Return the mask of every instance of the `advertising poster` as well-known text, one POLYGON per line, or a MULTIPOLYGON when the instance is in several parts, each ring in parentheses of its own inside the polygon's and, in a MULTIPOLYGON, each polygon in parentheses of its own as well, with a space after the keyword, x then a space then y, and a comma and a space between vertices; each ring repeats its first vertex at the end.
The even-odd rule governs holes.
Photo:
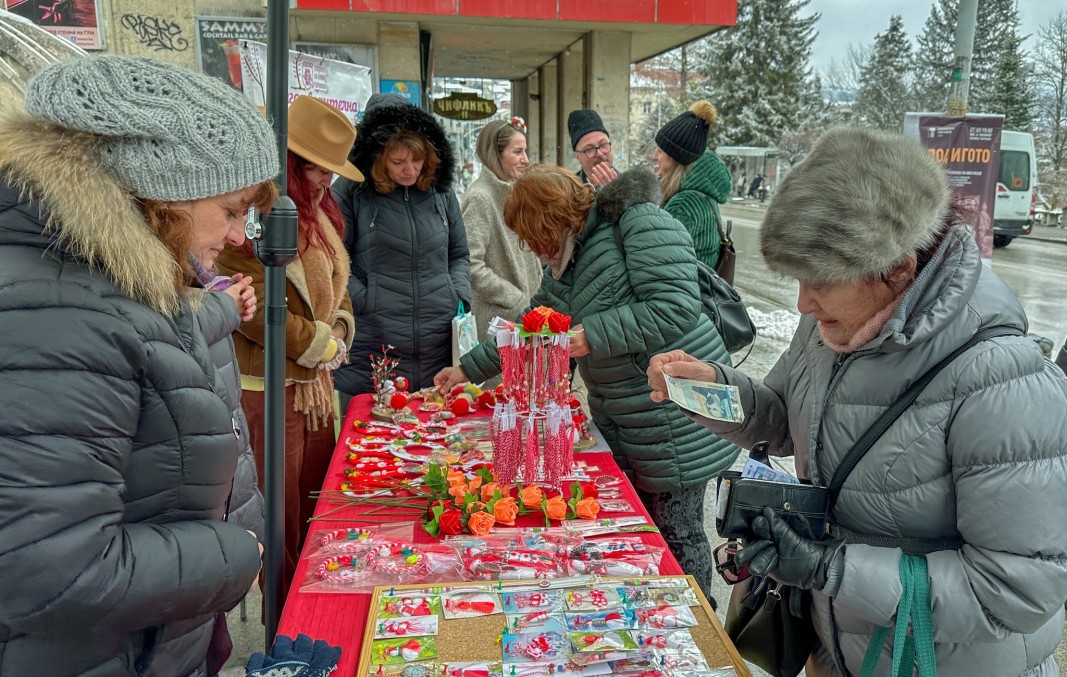
POLYGON ((994 203, 1000 162, 1000 141, 1004 118, 996 115, 968 116, 961 117, 930 113, 907 113, 905 121, 905 133, 919 140, 922 146, 946 168, 949 184, 965 207, 973 213, 974 236, 979 246, 982 259, 987 262, 992 260, 993 244, 994 203))
MULTIPOLYGON (((289 102, 299 95, 309 95, 323 100, 342 111, 355 125, 360 118, 372 91, 370 67, 337 61, 290 50, 289 87, 289 102)), ((265 106, 267 59, 267 49, 264 43, 246 40, 240 42, 243 91, 246 97, 257 106, 265 106)))
POLYGON ((401 96, 409 103, 416 106, 420 106, 420 87, 418 81, 386 80, 381 80, 380 87, 380 93, 386 94, 387 93, 397 94, 401 96))
POLYGON ((196 17, 196 29, 198 65, 201 72, 218 78, 230 84, 238 90, 242 90, 242 78, 240 49, 239 44, 241 40, 248 39, 265 41, 267 33, 266 19, 254 17, 196 17))
POLYGON ((94 0, 7 0, 7 10, 25 18, 51 33, 87 50, 99 50, 103 48, 103 44, 98 13, 98 2, 94 0))

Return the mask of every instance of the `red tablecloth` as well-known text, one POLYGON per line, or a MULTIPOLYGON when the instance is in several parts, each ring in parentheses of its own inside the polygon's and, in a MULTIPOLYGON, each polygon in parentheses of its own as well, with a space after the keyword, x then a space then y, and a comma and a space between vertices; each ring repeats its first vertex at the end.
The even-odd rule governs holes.
MULTIPOLYGON (((370 600, 370 594, 300 592, 299 588, 304 580, 308 564, 309 540, 297 568, 294 580, 282 612, 278 632, 292 637, 304 633, 342 648, 342 654, 335 677, 355 677, 370 600)), ((344 457, 348 450, 345 442, 354 420, 370 420, 371 395, 355 397, 348 410, 324 489, 336 489, 345 463, 344 457)), ((612 517, 638 514, 649 517, 631 485, 608 452, 589 452, 580 454, 582 461, 599 467, 599 474, 607 473, 623 478, 622 493, 636 512, 626 513, 612 513, 612 517)), ((668 549, 664 554, 660 567, 661 575, 678 575, 684 573, 668 549)), ((517 526, 543 526, 543 516, 528 515, 517 519, 517 526)), ((330 518, 357 517, 365 508, 353 507, 331 513, 330 518)), ((645 533, 640 535, 646 544, 667 547, 658 533, 645 533)), ((437 540, 416 526, 414 542, 426 544, 437 540)), ((344 522, 330 522, 320 525, 312 524, 311 531, 345 527, 344 522)), ((316 508, 316 516, 338 506, 321 499, 316 508)))

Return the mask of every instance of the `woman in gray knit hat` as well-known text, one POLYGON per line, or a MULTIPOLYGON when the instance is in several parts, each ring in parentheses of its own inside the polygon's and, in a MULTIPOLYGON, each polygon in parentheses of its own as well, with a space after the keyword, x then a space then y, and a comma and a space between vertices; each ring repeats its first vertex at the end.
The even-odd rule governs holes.
POLYGON ((253 585, 260 568, 260 549, 253 534, 224 520, 241 446, 232 402, 212 361, 201 318, 211 314, 238 322, 239 308, 230 297, 192 288, 196 275, 189 254, 209 269, 225 244, 241 245, 247 208, 270 209, 278 166, 272 129, 252 105, 231 88, 211 78, 151 59, 100 55, 50 66, 30 80, 23 109, 0 115, 0 370, 4 374, 0 397, 0 512, 0 675, 205 675, 214 615, 234 607, 253 585))
MULTIPOLYGON (((803 315, 790 345, 762 383, 724 364, 704 364, 679 351, 654 356, 648 371, 656 403, 666 399, 663 374, 737 385, 747 419, 739 425, 696 418, 719 436, 747 447, 769 440, 771 454, 795 457, 797 476, 825 487, 858 437, 917 379, 986 327, 1005 327, 1020 334, 982 340, 949 363, 875 443, 847 477, 834 509, 835 525, 822 540, 807 539, 769 511, 752 522, 757 541, 747 544, 735 561, 754 573, 812 591, 812 614, 819 641, 807 662, 808 676, 859 674, 876 629, 893 627, 904 587, 899 573, 901 553, 925 556, 937 673, 945 677, 1058 675, 1052 653, 1063 637, 1063 601, 1067 596, 1067 416, 1067 379, 1023 333, 1027 325, 1025 313, 1010 289, 982 262, 966 215, 954 206, 942 167, 913 140, 870 130, 841 128, 825 133, 808 157, 788 174, 769 208, 760 232, 763 257, 773 270, 799 281, 798 308, 803 315)), ((870 649, 881 658, 877 675, 887 675, 892 661, 891 639, 870 649)))

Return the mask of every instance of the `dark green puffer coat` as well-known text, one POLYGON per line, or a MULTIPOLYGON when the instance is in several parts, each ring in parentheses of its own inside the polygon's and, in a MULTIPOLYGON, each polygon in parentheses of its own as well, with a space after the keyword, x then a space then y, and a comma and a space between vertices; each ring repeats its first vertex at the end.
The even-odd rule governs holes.
MULTIPOLYGON (((547 274, 531 305, 544 305, 571 316, 575 325, 583 324, 591 354, 576 361, 588 389, 592 418, 606 438, 622 468, 633 468, 639 488, 653 492, 667 492, 704 483, 732 464, 740 448, 710 434, 692 421, 674 403, 653 404, 645 373, 652 355, 678 348, 702 360, 729 360, 729 356, 711 321, 701 313, 697 287, 696 260, 690 235, 680 223, 656 205, 659 197, 657 179, 645 169, 627 171, 600 191, 576 243, 574 256, 559 281, 547 274), (626 252, 625 263, 612 230, 620 227, 626 252)), ((499 374, 499 357, 492 337, 462 358, 461 367, 473 383, 499 374)))
POLYGON ((683 178, 678 192, 665 203, 664 209, 683 224, 692 236, 697 257, 714 270, 720 258, 721 240, 717 224, 721 222, 721 216, 718 212, 718 204, 725 204, 730 196, 732 181, 728 170, 718 156, 713 151, 707 151, 689 166, 683 178))

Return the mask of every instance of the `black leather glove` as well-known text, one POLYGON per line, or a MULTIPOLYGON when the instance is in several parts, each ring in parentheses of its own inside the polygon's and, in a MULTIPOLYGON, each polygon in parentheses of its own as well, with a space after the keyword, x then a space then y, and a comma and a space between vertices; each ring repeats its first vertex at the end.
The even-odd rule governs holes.
POLYGON ((769 576, 777 581, 803 589, 821 590, 825 587, 830 567, 834 559, 844 548, 844 540, 818 541, 801 536, 768 506, 752 523, 752 529, 760 539, 747 544, 736 556, 737 565, 748 564, 750 572, 758 576, 769 576))

